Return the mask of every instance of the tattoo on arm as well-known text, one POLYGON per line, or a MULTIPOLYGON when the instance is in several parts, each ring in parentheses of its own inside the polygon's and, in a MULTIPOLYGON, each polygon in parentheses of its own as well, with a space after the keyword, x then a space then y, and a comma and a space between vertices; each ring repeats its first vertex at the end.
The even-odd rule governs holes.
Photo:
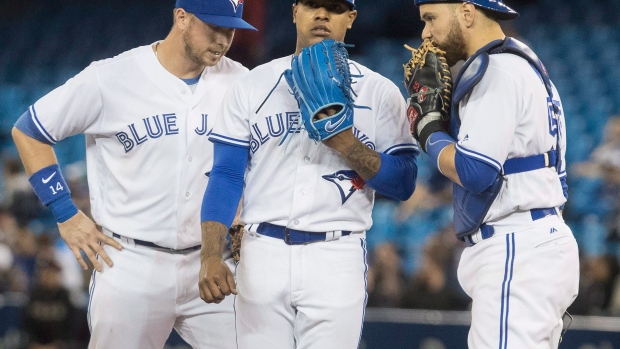
POLYGON ((228 230, 226 226, 219 222, 213 221, 206 221, 201 223, 202 234, 202 238, 201 257, 206 258, 215 255, 221 257, 223 252, 224 247, 226 242, 226 235, 228 234, 228 230))
POLYGON ((372 178, 378 173, 381 163, 381 159, 378 153, 365 145, 362 142, 359 141, 353 142, 351 146, 347 147, 343 153, 349 166, 359 174, 362 179, 366 180, 372 178))

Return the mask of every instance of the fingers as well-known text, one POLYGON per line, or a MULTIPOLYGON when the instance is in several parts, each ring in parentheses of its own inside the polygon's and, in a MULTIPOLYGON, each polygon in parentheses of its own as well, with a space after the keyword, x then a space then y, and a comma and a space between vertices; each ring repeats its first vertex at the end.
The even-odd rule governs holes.
POLYGON ((228 272, 230 273, 227 273, 227 284, 231 293, 235 295, 239 294, 236 288, 236 284, 232 272, 228 272))
POLYGON ((208 281, 207 286, 212 296, 212 302, 218 304, 225 298, 225 295, 219 285, 215 282, 209 282, 208 281))
POLYGON ((208 262, 204 261, 202 270, 201 268, 199 286, 201 299, 208 303, 214 303, 219 304, 227 296, 231 294, 237 295, 236 286, 233 275, 229 268, 218 258, 217 260, 213 259, 208 262))
MULTIPOLYGON (((92 248, 90 248, 92 246, 88 246, 89 248, 84 248, 82 249, 92 264, 95 269, 99 272, 100 272, 104 271, 101 265, 97 259, 97 257, 92 248)), ((98 245, 100 249, 100 247, 98 244, 97 247, 98 245)))
POLYGON ((80 250, 79 248, 71 248, 71 250, 73 253, 76 259, 82 268, 83 270, 87 270, 88 268, 87 264, 86 264, 81 255, 80 250))
POLYGON ((98 232, 97 237, 100 242, 104 244, 106 244, 120 251, 123 249, 122 245, 116 240, 106 235, 101 232, 98 232))
MULTIPOLYGON (((96 252, 109 267, 113 267, 113 262, 112 260, 105 251, 101 245, 97 244, 96 246, 95 244, 95 250, 96 252)), ((96 268, 95 263, 95 262, 93 262, 93 264, 96 268)), ((98 269, 96 269, 99 271, 102 271, 98 269)), ((97 260, 97 264, 99 264, 98 262, 97 260)))

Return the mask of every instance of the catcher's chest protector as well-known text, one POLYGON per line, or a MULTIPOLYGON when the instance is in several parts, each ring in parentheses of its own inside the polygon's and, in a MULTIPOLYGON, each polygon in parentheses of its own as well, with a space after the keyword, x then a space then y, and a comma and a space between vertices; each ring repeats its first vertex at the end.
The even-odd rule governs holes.
MULTIPOLYGON (((504 175, 529 171, 540 168, 535 164, 541 156, 548 156, 553 166, 560 167, 559 158, 560 158, 559 143, 557 143, 556 148, 547 153, 520 158, 507 159, 503 166, 503 171, 498 176, 492 185, 483 192, 478 194, 471 192, 457 184, 453 184, 454 208, 454 217, 455 231, 458 237, 462 239, 466 236, 476 232, 484 222, 484 218, 501 189, 504 175)), ((459 104, 473 89, 482 79, 488 67, 490 54, 507 53, 515 54, 527 60, 540 77, 546 88, 549 97, 553 97, 552 85, 547 72, 542 63, 531 49, 514 38, 507 37, 503 40, 496 40, 483 47, 467 60, 454 81, 454 89, 451 109, 450 130, 451 136, 457 139, 461 123, 459 115, 459 104)))

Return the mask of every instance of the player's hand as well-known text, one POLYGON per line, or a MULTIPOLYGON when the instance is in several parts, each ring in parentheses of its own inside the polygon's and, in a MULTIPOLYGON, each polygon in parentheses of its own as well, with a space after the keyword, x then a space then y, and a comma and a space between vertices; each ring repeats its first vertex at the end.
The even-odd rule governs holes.
POLYGON ((201 299, 208 303, 214 303, 219 304, 227 296, 231 294, 237 295, 236 285, 233 274, 220 256, 213 255, 202 259, 201 263, 201 267, 199 275, 199 287, 201 299))
POLYGON ((76 215, 62 223, 58 223, 60 234, 65 242, 74 254, 78 262, 85 271, 88 267, 79 250, 85 251, 84 252, 97 271, 101 272, 103 269, 96 257, 98 253, 109 267, 113 267, 112 261, 103 248, 102 244, 110 245, 118 250, 122 250, 122 245, 112 238, 107 236, 97 229, 93 221, 86 216, 81 210, 76 215))
MULTIPOLYGON (((323 144, 333 149, 342 153, 346 149, 351 146, 352 142, 355 142, 356 139, 351 129, 348 129, 337 134, 329 138, 322 141, 323 144)), ((315 116, 315 119, 319 120, 335 115, 338 111, 333 108, 325 108, 315 116)))

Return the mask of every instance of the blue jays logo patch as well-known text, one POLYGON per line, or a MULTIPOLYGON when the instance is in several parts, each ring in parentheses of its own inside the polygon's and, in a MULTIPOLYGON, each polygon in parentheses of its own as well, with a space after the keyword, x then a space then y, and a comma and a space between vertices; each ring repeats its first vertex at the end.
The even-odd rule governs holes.
POLYGON ((235 11, 236 12, 239 6, 239 5, 243 5, 243 0, 229 0, 233 6, 235 11))
POLYGON ((328 181, 333 183, 338 189, 341 197, 342 205, 346 202, 356 190, 363 188, 365 183, 358 175, 355 171, 351 170, 340 170, 332 174, 327 175, 323 175, 322 178, 328 181))

